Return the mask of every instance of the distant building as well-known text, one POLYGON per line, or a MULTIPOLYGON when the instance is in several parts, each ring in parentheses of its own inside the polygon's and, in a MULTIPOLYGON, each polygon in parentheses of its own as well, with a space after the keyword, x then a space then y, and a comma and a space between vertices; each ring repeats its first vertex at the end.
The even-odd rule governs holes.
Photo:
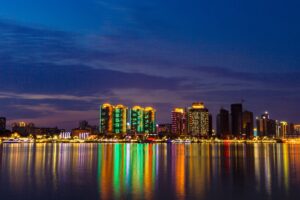
POLYGON ((0 117, 0 131, 5 131, 6 129, 6 118, 4 117, 0 117))
POLYGON ((210 137, 213 136, 213 121, 212 116, 213 115, 209 114, 209 129, 208 134, 210 137))
POLYGON ((73 138, 80 139, 87 139, 91 134, 91 132, 87 130, 73 129, 71 133, 71 137, 73 138))
POLYGON ((275 133, 277 133, 277 124, 276 120, 274 120, 270 119, 269 114, 270 113, 266 112, 260 117, 257 117, 256 121, 257 125, 257 132, 258 136, 262 137, 266 136, 268 137, 272 137, 279 136, 275 133))
POLYGON ((279 136, 282 138, 286 138, 288 133, 288 122, 284 121, 281 121, 280 124, 279 132, 279 136))
POLYGON ((295 135, 300 135, 300 124, 295 124, 294 127, 294 131, 295 135))
POLYGON ((143 108, 139 106, 135 106, 131 109, 130 110, 130 127, 131 133, 138 134, 142 134, 144 131, 144 108, 143 108))
POLYGON ((241 137, 243 132, 242 127, 243 113, 243 109, 242 104, 232 104, 231 107, 231 131, 233 136, 236 137, 241 137))
POLYGON ((230 124, 229 115, 229 111, 222 108, 221 108, 218 115, 217 116, 217 136, 220 137, 226 138, 230 136, 230 129, 229 122, 230 124))
POLYGON ((12 126, 12 133, 17 133, 22 137, 28 137, 29 135, 33 135, 35 132, 35 125, 32 123, 19 122, 17 123, 13 123, 12 126))
POLYGON ((156 110, 154 108, 150 107, 146 107, 144 111, 144 132, 148 134, 155 134, 156 132, 156 110))
POLYGON ((201 101, 200 103, 193 103, 191 107, 188 108, 188 113, 187 117, 188 125, 188 134, 192 135, 193 136, 198 136, 207 137, 209 133, 209 113, 207 107, 206 109, 204 105, 201 101))
POLYGON ((171 118, 172 122, 172 134, 175 135, 186 135, 187 133, 187 113, 186 113, 184 108, 176 108, 172 110, 171 118))
POLYGON ((248 138, 252 138, 254 135, 254 131, 253 133, 254 128, 254 124, 253 113, 249 111, 244 111, 243 113, 242 128, 243 132, 242 132, 244 136, 246 136, 248 138))
POLYGON ((172 124, 159 124, 157 128, 157 133, 160 135, 164 135, 166 136, 171 135, 172 131, 172 124))
POLYGON ((127 115, 128 111, 127 107, 126 107, 122 105, 118 105, 114 106, 110 104, 104 104, 100 106, 100 114, 99 129, 100 133, 105 134, 126 134, 127 132, 127 115))

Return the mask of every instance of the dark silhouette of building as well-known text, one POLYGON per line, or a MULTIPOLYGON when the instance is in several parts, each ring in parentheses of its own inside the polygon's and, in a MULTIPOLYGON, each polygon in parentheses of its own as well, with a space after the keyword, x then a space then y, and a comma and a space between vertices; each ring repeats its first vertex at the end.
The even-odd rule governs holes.
POLYGON ((172 131, 172 124, 159 124, 157 128, 157 132, 159 136, 167 136, 171 135, 172 131))
POLYGON ((232 127, 231 125, 232 131, 231 130, 232 134, 235 137, 241 137, 242 135, 242 127, 243 113, 243 109, 242 104, 232 104, 231 107, 231 121, 232 127))
POLYGON ((13 123, 12 126, 12 133, 17 133, 22 137, 28 137, 29 135, 33 135, 35 130, 33 129, 35 129, 35 125, 32 123, 19 122, 17 123, 13 123))
POLYGON ((230 125, 229 118, 229 111, 222 108, 221 107, 219 114, 217 116, 217 137, 219 137, 226 138, 230 136, 230 130, 229 123, 230 125))
POLYGON ((4 117, 0 117, 0 131, 5 131, 6 129, 6 118, 4 117))
POLYGON ((213 115, 209 114, 209 130, 208 134, 210 137, 213 136, 213 121, 212 116, 213 115))
POLYGON ((268 137, 274 137, 276 136, 277 124, 276 120, 271 120, 268 112, 266 112, 256 119, 257 127, 257 132, 258 136, 263 137, 267 136, 268 137))
POLYGON ((254 124, 253 113, 249 111, 244 111, 243 114, 243 135, 247 137, 248 138, 252 138, 254 135, 254 130, 253 132, 254 126, 254 124))

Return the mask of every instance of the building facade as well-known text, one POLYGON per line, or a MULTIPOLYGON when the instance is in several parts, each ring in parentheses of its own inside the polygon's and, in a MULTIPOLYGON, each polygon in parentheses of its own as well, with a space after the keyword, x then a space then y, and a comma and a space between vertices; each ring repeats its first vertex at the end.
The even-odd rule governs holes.
POLYGON ((172 111, 171 115, 172 127, 172 134, 175 135, 186 135, 187 133, 187 114, 184 108, 174 108, 172 111))
POLYGON ((207 108, 205 108, 204 104, 201 102, 197 103, 193 103, 192 106, 188 108, 188 113, 187 117, 188 125, 188 134, 192 135, 193 136, 198 136, 207 137, 209 134, 209 113, 207 108))
POLYGON ((100 133, 103 134, 126 134, 127 132, 127 118, 128 108, 120 104, 115 106, 110 104, 104 104, 100 106, 99 129, 100 133))

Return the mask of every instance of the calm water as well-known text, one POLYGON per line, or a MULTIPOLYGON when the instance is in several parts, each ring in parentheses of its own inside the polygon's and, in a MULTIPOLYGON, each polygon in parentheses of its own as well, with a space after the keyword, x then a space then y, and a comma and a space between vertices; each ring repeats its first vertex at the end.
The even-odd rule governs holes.
POLYGON ((274 144, 256 144, 252 145, 236 144, 131 144, 1 144, 0 149, 0 199, 7 199, 131 199, 247 199, 297 199, 300 195, 300 145, 274 144))

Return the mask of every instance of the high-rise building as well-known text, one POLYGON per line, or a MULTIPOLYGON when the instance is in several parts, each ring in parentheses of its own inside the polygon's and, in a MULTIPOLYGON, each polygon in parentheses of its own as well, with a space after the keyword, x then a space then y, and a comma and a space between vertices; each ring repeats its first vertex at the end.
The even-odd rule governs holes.
POLYGON ((232 104, 231 107, 231 127, 232 131, 231 131, 233 136, 237 137, 241 137, 242 135, 242 125, 243 113, 243 109, 242 104, 232 104))
POLYGON ((285 121, 281 121, 280 123, 279 134, 281 138, 286 138, 288 131, 288 123, 285 121))
POLYGON ((99 129, 100 133, 105 134, 123 134, 127 133, 127 113, 128 111, 127 107, 126 107, 122 105, 118 105, 114 106, 110 104, 103 104, 100 108, 100 118, 99 129))
POLYGON ((130 111, 130 125, 131 133, 140 134, 144 133, 149 134, 155 134, 156 132, 156 111, 154 108, 150 107, 143 108, 139 106, 134 106, 130 111))
POLYGON ((0 131, 5 131, 6 129, 6 118, 4 117, 0 117, 0 131))
POLYGON ((144 110, 144 132, 148 134, 155 134, 156 132, 156 110, 154 108, 150 107, 146 107, 144 110))
POLYGON ((266 136, 269 137, 273 137, 277 136, 277 124, 276 120, 274 120, 270 119, 269 114, 270 113, 266 112, 265 113, 260 116, 262 117, 257 117, 256 121, 257 125, 257 132, 258 136, 262 137, 266 136))
POLYGON ((106 134, 113 133, 113 114, 114 106, 110 104, 104 104, 100 106, 100 115, 99 132, 102 134, 106 134))
POLYGON ((172 125, 172 134, 177 135, 185 135, 187 132, 187 126, 186 117, 186 113, 184 108, 174 108, 171 115, 172 125))
POLYGON ((137 134, 135 133, 140 134, 144 132, 144 108, 143 108, 139 106, 134 106, 130 111, 130 128, 132 133, 137 134))
POLYGON ((294 128, 295 135, 300 135, 300 124, 296 124, 295 123, 294 128))
POLYGON ((213 134, 213 121, 212 116, 213 115, 209 114, 209 128, 208 135, 211 137, 213 134))
POLYGON ((208 136, 209 132, 209 113, 207 107, 206 109, 204 105, 201 101, 200 103, 193 103, 192 106, 188 108, 188 118, 187 116, 188 124, 188 134, 190 134, 194 136, 201 136, 205 137, 208 136))
POLYGON ((244 111, 243 114, 243 127, 242 125, 243 131, 243 135, 247 137, 248 138, 250 138, 254 136, 254 131, 253 133, 254 126, 253 113, 249 111, 244 111))
POLYGON ((222 137, 226 138, 230 136, 229 117, 229 111, 222 108, 221 107, 219 114, 217 116, 217 135, 218 137, 222 137))

